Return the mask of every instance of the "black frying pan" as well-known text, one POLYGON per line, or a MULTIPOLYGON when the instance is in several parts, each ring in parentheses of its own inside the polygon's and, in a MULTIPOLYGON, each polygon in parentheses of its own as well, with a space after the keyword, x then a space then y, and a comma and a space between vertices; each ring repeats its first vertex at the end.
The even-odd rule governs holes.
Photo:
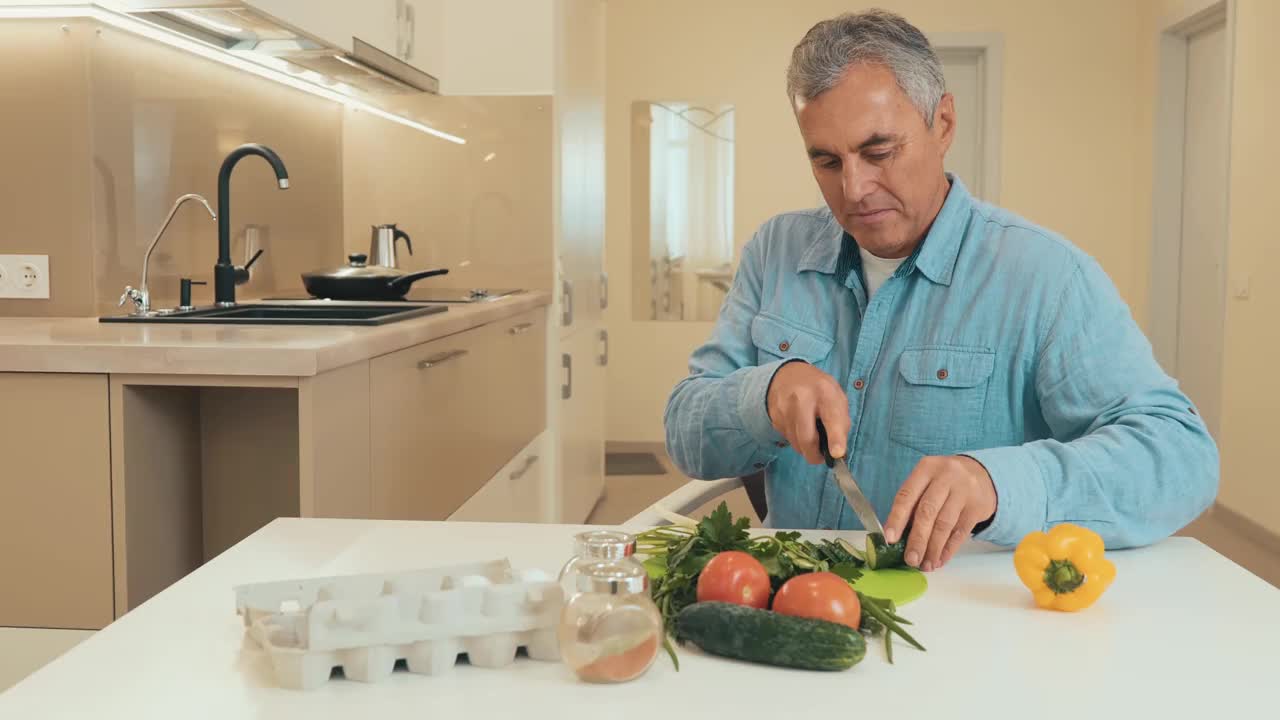
POLYGON ((435 269, 403 274, 399 269, 380 266, 370 266, 366 264, 367 256, 363 254, 354 254, 349 257, 349 264, 340 268, 303 273, 302 278, 307 292, 314 297, 336 300, 363 300, 382 301, 402 299, 415 281, 426 278, 448 274, 448 269, 435 269))

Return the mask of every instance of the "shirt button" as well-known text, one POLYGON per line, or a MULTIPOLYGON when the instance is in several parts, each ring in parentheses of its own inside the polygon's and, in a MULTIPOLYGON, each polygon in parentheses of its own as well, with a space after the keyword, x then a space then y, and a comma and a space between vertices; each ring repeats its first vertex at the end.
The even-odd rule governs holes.
POLYGON ((783 442, 779 441, 781 442, 776 442, 776 447, 781 448, 785 448, 789 445, 785 442, 783 442))
POLYGON ((853 384, 854 390, 861 390, 865 387, 865 383, 863 379, 857 379, 853 384))
POLYGON ((755 469, 762 469, 766 466, 762 463, 757 463, 753 465, 755 469))
POLYGON ((949 375, 948 371, 944 368, 937 371, 937 378, 940 380, 946 380, 949 375))
POLYGON ((778 346, 779 350, 784 352, 788 351, 790 347, 790 343, 783 341, 778 346))

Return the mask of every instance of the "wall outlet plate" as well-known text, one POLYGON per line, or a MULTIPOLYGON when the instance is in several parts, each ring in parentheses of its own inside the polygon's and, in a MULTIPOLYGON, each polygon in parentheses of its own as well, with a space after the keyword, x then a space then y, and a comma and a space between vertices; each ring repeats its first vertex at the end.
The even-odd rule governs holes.
POLYGON ((49 259, 47 255, 0 255, 0 298, 19 299, 48 299, 50 295, 49 259))

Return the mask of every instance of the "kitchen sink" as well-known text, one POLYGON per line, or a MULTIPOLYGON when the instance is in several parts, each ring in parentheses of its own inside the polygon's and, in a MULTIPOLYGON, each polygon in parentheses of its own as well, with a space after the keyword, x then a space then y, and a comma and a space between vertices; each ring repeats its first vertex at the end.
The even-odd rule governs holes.
POLYGON ((440 304, 412 303, 378 304, 363 302, 346 303, 323 301, 303 301, 294 303, 251 303, 229 307, 204 307, 187 310, 161 311, 142 316, 134 315, 101 317, 100 322, 225 324, 298 325, 310 326, 319 325, 380 325, 447 311, 447 306, 440 304))

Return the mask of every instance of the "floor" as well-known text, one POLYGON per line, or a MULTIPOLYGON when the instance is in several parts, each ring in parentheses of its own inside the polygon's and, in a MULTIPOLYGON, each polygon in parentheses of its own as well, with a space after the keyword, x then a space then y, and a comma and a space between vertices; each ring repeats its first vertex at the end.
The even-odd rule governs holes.
MULTIPOLYGON (((606 478, 606 494, 588 519, 588 523, 610 525, 623 522, 690 480, 674 467, 661 444, 629 443, 609 443, 607 452, 653 452, 668 472, 664 475, 648 476, 610 476, 606 478)), ((1228 514, 1211 510, 1177 535, 1194 537, 1274 586, 1280 588, 1280 547, 1273 547, 1237 530, 1228 514)), ((735 517, 743 515, 749 517, 754 525, 760 524, 743 490, 738 490, 723 497, 735 517)), ((689 515, 698 519, 714 508, 720 500, 715 500, 689 515)))
MULTIPOLYGON (((609 442, 606 452, 652 452, 667 471, 665 475, 651 475, 607 476, 605 497, 598 503, 587 520, 588 524, 615 525, 624 522, 656 501, 682 486, 690 480, 674 467, 661 444, 645 443, 627 443, 609 442)), ((738 489, 689 514, 695 518, 699 518, 711 511, 722 500, 728 503, 730 511, 734 517, 745 516, 750 518, 753 526, 758 526, 759 522, 744 490, 738 489)))

